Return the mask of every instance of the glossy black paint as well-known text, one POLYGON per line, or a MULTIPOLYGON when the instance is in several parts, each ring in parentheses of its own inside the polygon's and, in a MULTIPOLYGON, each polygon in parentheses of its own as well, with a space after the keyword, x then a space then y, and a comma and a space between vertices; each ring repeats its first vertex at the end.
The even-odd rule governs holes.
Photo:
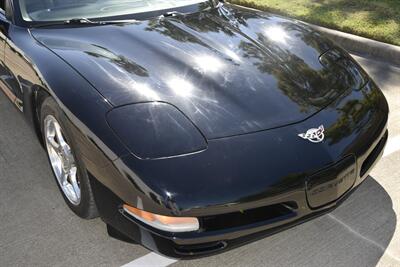
POLYGON ((46 94, 54 97, 63 110, 92 180, 96 200, 102 219, 118 231, 149 248, 174 257, 193 257, 226 249, 305 220, 337 205, 347 194, 361 183, 382 153, 387 137, 386 129, 388 106, 384 96, 374 83, 348 54, 316 32, 299 22, 227 4, 220 4, 189 15, 148 19, 139 22, 105 26, 28 28, 16 18, 11 21, 0 15, 2 49, 0 66, 2 89, 37 129, 38 107, 46 94), (195 232, 174 234, 151 229, 120 211, 123 203, 163 215, 200 217, 201 222, 207 218, 283 203, 290 203, 287 215, 252 224, 212 231, 204 227, 195 232), (335 164, 346 158, 354 158, 354 164, 345 164, 354 174, 354 181, 341 188, 317 193, 310 204, 305 185, 323 184, 315 174, 325 172, 334 177, 340 176, 335 164), (316 145, 296 135, 321 124, 325 125, 325 141, 316 145), (142 145, 152 138, 160 144, 147 149, 142 145), (147 114, 149 121, 134 117, 136 113, 147 114), (146 108, 153 105, 161 107, 155 113, 146 108), (169 131, 158 136, 153 129, 165 130, 169 131), (164 140, 168 141, 165 147, 159 148, 164 140), (173 120, 177 127, 172 127, 169 119, 173 120), (136 140, 129 140, 131 134, 136 140))
POLYGON ((164 19, 154 19, 122 26, 121 25, 67 29, 38 29, 32 31, 33 36, 40 42, 59 55, 85 77, 112 105, 117 106, 140 102, 163 101, 174 105, 190 118, 200 129, 208 139, 212 139, 274 128, 300 121, 316 113, 349 88, 359 89, 365 82, 352 61, 325 56, 322 65, 318 58, 333 46, 317 33, 302 25, 282 18, 243 10, 221 7, 183 17, 176 17, 164 19), (267 36, 271 31, 275 36, 267 36))

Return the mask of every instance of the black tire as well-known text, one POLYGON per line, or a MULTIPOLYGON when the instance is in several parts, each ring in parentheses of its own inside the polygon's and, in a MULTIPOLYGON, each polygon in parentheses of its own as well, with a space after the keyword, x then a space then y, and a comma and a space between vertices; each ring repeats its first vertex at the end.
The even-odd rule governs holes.
MULTIPOLYGON (((70 147, 77 169, 77 179, 78 177, 81 196, 79 204, 75 205, 67 198, 57 180, 56 175, 52 167, 51 167, 57 185, 66 203, 73 212, 80 217, 86 219, 90 219, 98 217, 98 211, 95 202, 86 167, 80 155, 79 148, 74 141, 70 129, 66 126, 68 125, 66 116, 56 102, 52 97, 47 97, 42 103, 40 110, 40 122, 43 141, 46 145, 44 123, 45 119, 48 115, 52 115, 57 121, 61 127, 62 133, 70 147)), ((51 166, 50 157, 45 145, 45 149, 51 166)))

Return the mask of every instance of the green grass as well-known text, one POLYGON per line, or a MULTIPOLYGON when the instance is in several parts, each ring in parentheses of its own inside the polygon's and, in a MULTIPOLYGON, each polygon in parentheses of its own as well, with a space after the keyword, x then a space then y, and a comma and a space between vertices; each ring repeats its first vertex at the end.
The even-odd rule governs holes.
POLYGON ((232 3, 267 11, 295 18, 318 25, 362 36, 391 44, 400 45, 400 0, 230 0, 232 3))

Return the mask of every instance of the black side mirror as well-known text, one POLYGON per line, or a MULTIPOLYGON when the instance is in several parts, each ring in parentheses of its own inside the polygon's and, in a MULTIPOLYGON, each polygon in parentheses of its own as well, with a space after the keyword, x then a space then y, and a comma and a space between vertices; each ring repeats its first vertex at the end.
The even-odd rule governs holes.
POLYGON ((3 5, 5 5, 4 10, 5 8, 5 14, 6 18, 10 21, 12 21, 13 17, 13 5, 12 0, 5 0, 5 4, 3 5))

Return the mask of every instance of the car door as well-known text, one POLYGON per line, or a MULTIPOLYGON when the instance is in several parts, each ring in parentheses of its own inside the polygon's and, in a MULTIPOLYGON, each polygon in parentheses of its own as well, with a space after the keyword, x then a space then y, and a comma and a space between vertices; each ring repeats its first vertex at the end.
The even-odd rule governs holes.
POLYGON ((12 7, 11 0, 0 0, 5 6, 4 10, 6 10, 0 18, 1 30, 1 42, 2 49, 1 53, 0 74, 1 85, 2 89, 15 105, 22 111, 24 105, 23 101, 25 92, 29 92, 32 88, 32 81, 38 80, 38 76, 33 67, 33 65, 28 58, 24 55, 23 51, 16 46, 13 41, 13 32, 14 26, 8 17, 12 17, 13 8, 12 7))

